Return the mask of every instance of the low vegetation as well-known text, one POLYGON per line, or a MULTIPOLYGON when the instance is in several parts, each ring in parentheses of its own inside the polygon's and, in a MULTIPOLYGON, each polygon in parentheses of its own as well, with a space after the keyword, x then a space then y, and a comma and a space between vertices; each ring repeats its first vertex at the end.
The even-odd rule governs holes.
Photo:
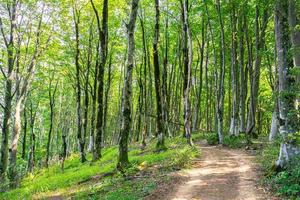
MULTIPOLYGON (((159 153, 155 151, 156 142, 151 142, 143 151, 138 144, 130 146, 130 158, 131 166, 123 175, 115 170, 116 163, 115 158, 118 153, 117 146, 110 147, 105 149, 102 158, 96 162, 87 162, 83 164, 78 160, 79 155, 73 154, 66 160, 64 172, 59 165, 54 165, 46 169, 37 170, 22 180, 19 188, 0 194, 0 199, 30 199, 45 198, 53 196, 71 197, 75 199, 82 199, 85 197, 91 197, 91 199, 137 199, 146 196, 156 189, 158 181, 171 181, 172 177, 168 175, 172 171, 189 166, 191 160, 199 153, 197 149, 187 146, 184 138, 174 138, 171 140, 167 140, 167 150, 159 153)), ((88 159, 91 160, 90 154, 88 159)))
POLYGON ((278 195, 285 199, 296 200, 300 200, 300 159, 295 159, 289 162, 289 164, 280 171, 278 173, 275 169, 275 162, 278 157, 279 151, 280 141, 275 141, 275 142, 266 146, 262 151, 258 158, 258 160, 261 164, 264 175, 263 179, 263 183, 266 185, 278 195))

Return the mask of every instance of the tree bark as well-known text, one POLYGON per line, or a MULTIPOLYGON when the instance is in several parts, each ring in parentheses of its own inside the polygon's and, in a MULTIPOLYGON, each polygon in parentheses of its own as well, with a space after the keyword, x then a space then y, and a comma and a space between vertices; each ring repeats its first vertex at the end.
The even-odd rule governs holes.
POLYGON ((231 119, 230 126, 230 134, 233 135, 237 136, 239 133, 239 82, 238 72, 237 53, 237 45, 238 47, 237 38, 237 18, 235 10, 236 5, 232 3, 231 23, 232 30, 231 41, 231 75, 232 103, 231 119))
POLYGON ((85 149, 84 151, 85 145, 85 138, 83 138, 83 133, 82 135, 83 127, 83 111, 81 103, 81 83, 80 79, 82 68, 81 70, 81 66, 79 62, 80 56, 80 51, 79 47, 80 43, 79 33, 80 13, 77 9, 75 4, 74 6, 73 11, 74 18, 75 32, 76 40, 75 55, 76 79, 76 94, 77 114, 77 136, 80 154, 80 158, 82 163, 86 162, 85 149))
POLYGON ((31 101, 30 106, 30 143, 29 141, 30 147, 29 154, 28 158, 27 171, 31 173, 33 170, 35 163, 35 154, 36 138, 34 130, 35 120, 36 119, 37 107, 35 113, 33 110, 33 106, 31 101))
POLYGON ((155 7, 156 15, 155 28, 153 46, 153 61, 154 71, 155 81, 156 101, 156 116, 157 114, 156 123, 156 128, 157 144, 156 146, 157 150, 161 150, 165 148, 164 139, 165 135, 164 124, 165 124, 163 114, 163 105, 162 92, 162 88, 160 78, 161 77, 160 70, 159 55, 159 51, 158 47, 159 41, 160 14, 159 5, 159 0, 155 0, 155 7))
MULTIPOLYGON (((217 0, 217 11, 218 13, 219 21, 221 28, 220 27, 221 38, 220 47, 221 45, 220 54, 220 72, 219 83, 215 83, 218 84, 217 97, 216 109, 217 127, 218 139, 220 144, 224 143, 223 142, 223 133, 224 109, 224 95, 225 91, 224 90, 225 70, 225 38, 224 27, 222 18, 220 0, 217 0)), ((217 78, 216 81, 218 80, 217 78)))
POLYGON ((104 116, 104 107, 103 103, 104 93, 104 71, 106 64, 107 56, 108 34, 108 0, 104 0, 103 4, 102 17, 102 26, 101 24, 98 12, 93 2, 93 0, 90 0, 91 3, 97 20, 98 32, 100 44, 99 53, 99 60, 98 83, 97 100, 98 104, 97 115, 96 132, 96 136, 95 147, 93 155, 93 160, 97 160, 97 159, 101 158, 101 150, 103 145, 104 129, 103 124, 104 126, 103 120, 104 116))
POLYGON ((292 61, 288 53, 291 47, 290 36, 288 35, 289 31, 288 16, 291 17, 288 14, 292 13, 289 8, 289 1, 280 1, 278 0, 276 4, 275 11, 275 24, 276 46, 278 59, 279 87, 279 95, 280 93, 279 102, 279 132, 283 138, 283 142, 281 144, 279 157, 276 163, 277 167, 281 168, 285 166, 290 160, 300 155, 300 150, 293 140, 288 137, 298 131, 294 123, 297 118, 291 116, 294 105, 295 96, 291 94, 285 94, 291 90, 294 83, 291 72, 293 67, 292 61))
POLYGON ((134 34, 137 15, 138 7, 139 0, 132 0, 131 5, 131 11, 130 15, 129 22, 126 26, 127 26, 127 32, 128 46, 127 57, 126 72, 122 97, 122 107, 121 120, 122 118, 119 140, 119 152, 117 165, 117 169, 122 172, 129 164, 128 155, 128 140, 129 134, 131 127, 131 105, 130 103, 132 95, 132 76, 134 64, 134 57, 135 43, 134 34))
POLYGON ((0 181, 5 179, 8 165, 8 145, 9 135, 11 120, 12 104, 13 96, 12 92, 13 86, 13 81, 14 59, 14 40, 16 25, 16 17, 17 1, 13 0, 9 5, 8 3, 8 8, 11 12, 10 16, 10 20, 9 41, 4 34, 2 24, 2 20, 0 17, 0 26, 5 45, 6 45, 7 57, 7 67, 8 69, 5 80, 4 101, 4 110, 2 126, 2 142, 1 147, 0 170, 0 181))
POLYGON ((26 156, 26 151, 27 135, 27 113, 26 106, 23 111, 24 124, 23 125, 23 132, 22 147, 22 156, 21 156, 24 161, 26 156))
POLYGON ((191 146, 193 146, 193 144, 191 136, 191 111, 190 98, 191 78, 193 59, 193 53, 192 36, 191 31, 189 26, 188 7, 189 9, 188 0, 183 0, 182 6, 183 12, 183 31, 184 43, 183 47, 184 65, 184 83, 183 87, 184 91, 184 124, 185 130, 184 135, 187 139, 187 143, 191 146))

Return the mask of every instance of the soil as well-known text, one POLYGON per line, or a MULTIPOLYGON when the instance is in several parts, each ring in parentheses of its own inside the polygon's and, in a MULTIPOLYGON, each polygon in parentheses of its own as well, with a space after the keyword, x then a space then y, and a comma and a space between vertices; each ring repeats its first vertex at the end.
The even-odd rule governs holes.
POLYGON ((151 195, 145 199, 152 200, 157 200, 161 199, 168 200, 274 200, 278 199, 274 197, 258 184, 259 176, 259 168, 255 161, 255 157, 243 150, 235 150, 226 148, 219 146, 209 146, 201 144, 201 158, 193 161, 192 168, 181 172, 177 174, 174 182, 169 185, 159 185, 157 191, 155 191, 156 195, 151 195), (186 177, 181 179, 177 176, 186 177))

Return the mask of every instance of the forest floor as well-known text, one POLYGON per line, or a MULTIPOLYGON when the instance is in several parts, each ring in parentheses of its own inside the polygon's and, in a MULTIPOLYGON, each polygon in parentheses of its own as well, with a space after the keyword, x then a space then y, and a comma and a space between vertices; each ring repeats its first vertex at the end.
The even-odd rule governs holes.
MULTIPOLYGON (((239 150, 218 146, 208 146, 208 145, 200 143, 201 157, 194 160, 191 168, 179 173, 186 179, 182 179, 175 184, 177 185, 170 188, 172 189, 167 190, 163 187, 157 187, 164 192, 159 195, 153 195, 148 198, 150 200, 166 199, 167 200, 274 200, 278 198, 272 196, 272 195, 262 187, 258 183, 260 179, 260 170, 258 165, 255 161, 255 156, 252 155, 244 150, 238 149, 239 150)), ((174 180, 178 180, 178 176, 177 178, 174 180)))

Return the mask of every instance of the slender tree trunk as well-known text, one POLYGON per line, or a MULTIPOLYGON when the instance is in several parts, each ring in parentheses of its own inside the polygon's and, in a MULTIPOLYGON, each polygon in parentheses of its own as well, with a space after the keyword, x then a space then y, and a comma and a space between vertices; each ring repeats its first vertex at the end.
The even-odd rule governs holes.
MULTIPOLYGON (((91 23, 89 37, 89 41, 87 53, 87 62, 85 78, 84 91, 84 99, 83 118, 83 135, 84 141, 86 138, 87 133, 88 135, 88 127, 89 119, 88 121, 89 113, 89 105, 90 101, 89 94, 89 90, 90 82, 89 84, 90 75, 90 71, 92 59, 92 44, 93 36, 92 29, 93 23, 91 23)), ((62 134, 62 142, 64 138, 65 139, 62 134)))
MULTIPOLYGON (((5 179, 8 165, 8 148, 9 142, 8 144, 9 137, 11 118, 12 106, 13 96, 12 92, 13 86, 13 81, 14 59, 14 40, 16 25, 16 17, 17 1, 13 0, 12 2, 7 4, 10 11, 10 21, 9 40, 5 39, 5 42, 7 54, 7 69, 8 69, 5 80, 4 101, 3 119, 2 126, 2 142, 1 146, 0 165, 0 181, 5 179)), ((0 18, 1 25, 0 26, 2 31, 2 19, 0 18)), ((3 38, 7 38, 4 36, 3 34, 3 38)))
POLYGON ((91 3, 95 14, 96 15, 98 30, 100 44, 99 55, 100 60, 99 63, 98 84, 97 99, 98 105, 97 114, 96 133, 95 150, 93 156, 93 160, 97 160, 97 159, 101 158, 101 151, 103 143, 104 129, 103 125, 104 125, 103 121, 104 117, 104 107, 103 103, 104 93, 104 71, 106 65, 107 55, 108 33, 108 0, 104 0, 103 4, 102 17, 102 23, 101 25, 100 20, 98 12, 93 2, 93 0, 90 0, 91 3))
MULTIPOLYGON (((109 94, 111 86, 112 76, 112 53, 110 53, 110 56, 108 66, 108 74, 107 83, 105 91, 105 95, 104 104, 105 105, 104 112, 103 127, 104 133, 106 133, 107 121, 107 114, 109 107, 108 101, 109 99, 109 94)), ((104 135, 103 143, 105 141, 106 137, 106 135, 104 135)))
MULTIPOLYGON (((30 105, 30 143, 30 147, 28 159, 27 171, 31 173, 33 170, 35 163, 35 148, 36 138, 34 130, 34 127, 36 116, 37 111, 33 112, 33 106, 31 102, 30 105)), ((37 110, 37 108, 35 109, 37 110)))
POLYGON ((231 22, 232 29, 231 42, 231 77, 232 101, 231 121, 230 124, 230 134, 233 135, 237 136, 239 133, 239 80, 238 73, 237 52, 237 27, 236 29, 237 23, 237 19, 235 9, 236 4, 232 4, 233 8, 232 7, 231 22))
POLYGON ((193 60, 193 53, 192 36, 189 25, 188 8, 189 8, 188 1, 189 0, 183 0, 182 6, 183 12, 183 27, 184 45, 183 49, 184 61, 184 124, 185 130, 184 134, 186 138, 189 145, 193 146, 193 144, 191 136, 191 113, 190 96, 191 80, 191 76, 193 60))
MULTIPOLYGON (((217 125, 217 130, 219 142, 221 145, 223 141, 223 133, 224 109, 224 95, 225 91, 224 90, 225 70, 225 40, 224 27, 221 13, 221 9, 220 0, 217 0, 217 9, 219 18, 219 22, 221 27, 220 29, 221 35, 221 42, 220 47, 221 45, 220 54, 220 74, 218 86, 217 101, 216 111, 217 125)), ((217 78, 216 81, 218 80, 217 78)))
POLYGON ((127 23, 127 31, 128 47, 127 56, 126 73, 125 77, 124 84, 122 99, 122 111, 121 115, 122 119, 120 134, 119 141, 119 151, 117 167, 118 170, 122 171, 129 165, 128 154, 128 140, 129 134, 131 127, 131 105, 130 103, 132 95, 132 76, 134 64, 134 56, 135 44, 134 33, 137 15, 138 7, 139 0, 132 0, 131 7, 131 12, 128 25, 127 23))
POLYGON ((148 96, 147 83, 148 85, 147 78, 147 69, 148 63, 147 58, 146 40, 144 24, 144 21, 142 17, 140 17, 140 22, 142 34, 143 53, 143 68, 144 72, 143 75, 144 81, 142 85, 143 85, 143 95, 144 101, 143 99, 144 105, 144 114, 143 119, 144 117, 144 123, 142 135, 142 148, 145 148, 146 146, 146 140, 148 133, 148 119, 149 121, 148 112, 148 96))
POLYGON ((50 149, 51 145, 52 135, 54 119, 54 113, 55 99, 55 95, 57 88, 57 82, 56 84, 53 93, 52 90, 52 80, 50 81, 49 92, 49 97, 50 115, 50 125, 48 135, 47 141, 46 154, 46 160, 45 164, 47 168, 49 165, 50 153, 50 149))
POLYGON ((262 18, 262 25, 260 29, 259 19, 260 13, 259 15, 259 10, 258 6, 256 6, 256 10, 255 29, 255 47, 256 51, 255 56, 254 70, 252 73, 249 69, 251 86, 250 91, 251 91, 250 96, 250 104, 249 106, 250 108, 248 117, 246 133, 250 136, 257 136, 257 133, 255 133, 255 122, 256 124, 255 116, 258 102, 258 98, 260 74, 260 69, 262 57, 262 53, 261 53, 265 45, 265 35, 269 17, 269 12, 268 8, 265 8, 264 11, 262 18))
MULTIPOLYGON (((201 123, 201 105, 202 97, 203 79, 203 72, 204 54, 205 41, 206 29, 204 20, 202 20, 201 43, 201 45, 199 44, 200 55, 200 68, 199 77, 200 75, 199 82, 199 86, 197 91, 196 92, 197 97, 196 98, 196 102, 194 118, 193 123, 193 129, 191 130, 195 131, 198 130, 201 123)), ((199 43, 201 42, 197 42, 199 43)))
POLYGON ((74 8, 74 18, 75 30, 76 40, 75 57, 76 77, 76 93, 77 113, 77 136, 80 154, 80 158, 82 163, 86 162, 85 149, 84 151, 85 145, 85 138, 83 138, 83 133, 82 135, 83 127, 83 111, 81 103, 81 91, 81 82, 80 78, 81 74, 81 66, 79 62, 80 56, 80 51, 79 47, 80 43, 79 33, 80 13, 77 9, 78 8, 74 8))
MULTIPOLYGON (((88 150, 90 152, 94 152, 94 147, 95 139, 94 133, 95 135, 95 127, 96 117, 96 113, 97 107, 96 109, 97 103, 97 80, 98 74, 99 58, 98 60, 99 55, 97 52, 96 57, 96 59, 95 70, 92 94, 91 93, 92 99, 92 108, 91 125, 90 134, 88 150)), ((100 43, 99 45, 99 43, 100 41, 98 39, 96 50, 98 51, 100 43)))
POLYGON ((247 83, 246 78, 247 74, 244 59, 244 37, 245 25, 244 18, 245 18, 244 14, 241 14, 239 22, 239 57, 240 63, 239 61, 240 69, 240 89, 239 93, 240 97, 239 106, 239 132, 241 133, 245 133, 245 128, 246 130, 245 124, 246 108, 247 88, 247 83))
POLYGON ((27 135, 27 113, 26 106, 23 111, 24 124, 23 125, 23 132, 22 147, 22 156, 21 156, 24 161, 26 156, 26 151, 27 135))
POLYGON ((156 19, 153 46, 153 60, 155 81, 156 99, 156 116, 157 114, 156 121, 156 126, 157 126, 156 130, 157 140, 158 138, 157 145, 157 149, 160 150, 165 148, 164 141, 164 137, 165 132, 164 127, 164 121, 163 112, 162 107, 163 109, 162 89, 160 78, 161 77, 160 73, 159 52, 158 46, 159 42, 159 31, 160 15, 159 4, 159 0, 155 0, 156 19))

